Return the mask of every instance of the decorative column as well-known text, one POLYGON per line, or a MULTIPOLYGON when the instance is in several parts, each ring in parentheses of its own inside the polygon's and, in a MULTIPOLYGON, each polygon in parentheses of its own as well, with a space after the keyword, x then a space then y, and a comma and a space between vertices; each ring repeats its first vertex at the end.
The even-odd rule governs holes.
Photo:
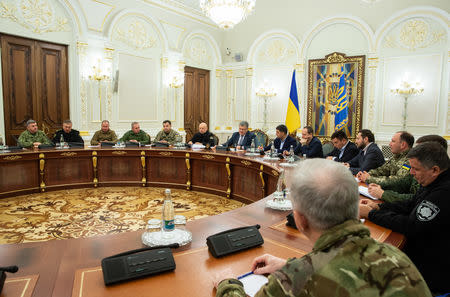
POLYGON ((376 127, 375 126, 376 121, 375 120, 375 98, 376 94, 375 93, 377 81, 377 77, 379 58, 374 56, 370 56, 368 59, 369 77, 369 85, 368 90, 369 88, 368 114, 368 118, 365 126, 369 129, 373 131, 374 131, 376 127))
POLYGON ((276 93, 267 80, 264 80, 264 84, 258 91, 257 89, 256 95, 264 99, 264 106, 263 121, 263 125, 262 130, 267 133, 268 129, 268 99, 272 97, 276 96, 276 93))

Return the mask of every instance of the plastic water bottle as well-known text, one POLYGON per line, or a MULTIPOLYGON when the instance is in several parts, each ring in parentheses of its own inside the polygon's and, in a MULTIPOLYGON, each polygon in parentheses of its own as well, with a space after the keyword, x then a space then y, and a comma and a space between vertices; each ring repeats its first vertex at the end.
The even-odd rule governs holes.
POLYGON ((63 148, 64 146, 64 139, 63 134, 61 134, 60 139, 60 148, 63 148))
POLYGON ((165 197, 162 209, 162 230, 165 232, 169 232, 174 230, 175 229, 174 218, 174 209, 173 204, 171 198, 171 190, 166 188, 165 193, 165 197))

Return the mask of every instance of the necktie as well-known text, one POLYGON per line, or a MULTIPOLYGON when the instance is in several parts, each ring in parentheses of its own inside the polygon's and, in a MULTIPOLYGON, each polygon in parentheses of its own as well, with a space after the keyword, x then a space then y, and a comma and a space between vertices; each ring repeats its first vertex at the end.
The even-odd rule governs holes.
POLYGON ((244 137, 241 135, 240 136, 238 143, 239 146, 242 146, 242 142, 244 137))

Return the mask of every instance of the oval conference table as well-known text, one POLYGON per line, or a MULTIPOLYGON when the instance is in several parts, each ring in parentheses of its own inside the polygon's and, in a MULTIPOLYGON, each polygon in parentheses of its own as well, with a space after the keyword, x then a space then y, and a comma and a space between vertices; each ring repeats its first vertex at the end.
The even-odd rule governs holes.
MULTIPOLYGON (((188 222, 186 227, 194 235, 191 243, 173 250, 176 267, 174 271, 106 287, 103 282, 101 259, 115 254, 144 247, 141 240, 142 231, 129 232, 86 238, 29 243, 0 245, 0 266, 19 265, 19 271, 15 274, 9 274, 1 296, 68 297, 113 296, 214 296, 213 282, 216 275, 227 268, 237 276, 248 272, 253 258, 264 253, 270 253, 280 257, 300 257, 311 251, 312 245, 302 233, 285 225, 285 216, 290 212, 274 210, 265 207, 265 203, 275 190, 280 171, 280 161, 267 161, 260 157, 245 156, 245 152, 200 151, 146 148, 103 148, 28 150, 0 154, 0 197, 4 197, 62 189, 86 187, 117 186, 147 186, 177 188, 200 191, 216 194, 247 203, 244 207, 218 215, 188 222), (208 236, 228 229, 258 224, 265 242, 262 246, 216 259, 209 252, 205 242, 208 236)), ((404 243, 404 236, 365 220, 364 224, 370 229, 373 238, 401 248, 404 243)))

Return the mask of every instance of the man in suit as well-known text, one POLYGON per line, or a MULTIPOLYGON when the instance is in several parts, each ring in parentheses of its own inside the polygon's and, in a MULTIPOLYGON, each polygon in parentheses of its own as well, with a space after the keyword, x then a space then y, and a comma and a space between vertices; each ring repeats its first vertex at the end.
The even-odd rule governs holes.
POLYGON ((307 158, 323 158, 323 151, 321 142, 318 138, 313 136, 313 128, 310 126, 304 126, 302 132, 302 137, 297 147, 295 148, 294 153, 297 155, 306 155, 307 158))
POLYGON ((331 136, 331 140, 335 149, 327 155, 325 159, 333 160, 339 162, 348 162, 357 155, 358 155, 359 151, 356 145, 352 142, 348 140, 346 133, 342 129, 334 132, 331 136))
POLYGON ((344 163, 345 166, 349 167, 351 171, 354 175, 361 171, 368 171, 379 167, 384 164, 385 161, 382 152, 374 142, 375 140, 374 135, 371 131, 367 129, 362 129, 357 135, 356 142, 357 146, 360 150, 359 154, 357 155, 347 163, 344 163))
POLYGON ((255 136, 252 132, 248 131, 248 127, 249 125, 247 121, 241 121, 239 125, 239 131, 234 133, 233 134, 231 138, 227 140, 227 142, 223 145, 228 147, 233 146, 237 149, 245 149, 250 147, 253 139, 255 138, 255 136))
MULTIPOLYGON (((276 127, 276 139, 273 141, 274 147, 277 151, 277 153, 280 153, 289 152, 291 145, 294 149, 295 148, 297 144, 295 139, 288 135, 288 131, 286 126, 284 125, 280 125, 276 127)), ((264 147, 264 151, 270 150, 271 148, 271 144, 267 145, 269 146, 264 147)))
POLYGON ((64 142, 71 143, 80 143, 84 144, 84 140, 81 137, 78 130, 72 129, 72 124, 71 120, 65 120, 63 123, 63 128, 55 133, 55 135, 53 139, 53 143, 59 143, 61 140, 61 136, 63 136, 64 142))

